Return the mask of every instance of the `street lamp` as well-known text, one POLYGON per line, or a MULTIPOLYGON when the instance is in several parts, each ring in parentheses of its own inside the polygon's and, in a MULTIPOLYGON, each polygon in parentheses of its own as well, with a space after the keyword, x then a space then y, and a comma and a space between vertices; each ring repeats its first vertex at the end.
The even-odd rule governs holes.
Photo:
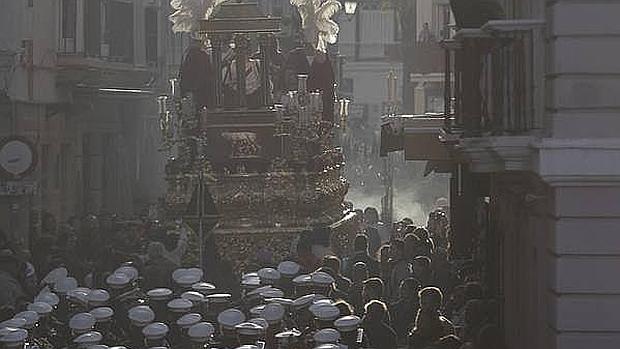
POLYGON ((344 4, 344 11, 350 21, 352 17, 354 15, 355 15, 358 3, 357 1, 345 1, 344 4))

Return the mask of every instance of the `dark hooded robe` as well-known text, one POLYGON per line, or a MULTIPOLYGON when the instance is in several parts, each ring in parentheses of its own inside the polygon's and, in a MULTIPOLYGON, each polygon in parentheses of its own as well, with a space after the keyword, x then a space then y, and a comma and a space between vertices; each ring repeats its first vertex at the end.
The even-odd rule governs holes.
POLYGON ((187 51, 184 58, 179 72, 180 78, 180 87, 182 96, 189 93, 193 93, 194 102, 197 108, 213 106, 215 98, 214 91, 214 71, 208 53, 203 50, 198 46, 190 46, 187 51))
POLYGON ((314 59, 310 67, 308 82, 308 89, 311 91, 319 91, 322 93, 323 111, 323 121, 334 122, 334 107, 335 91, 334 87, 335 81, 335 76, 333 68, 328 56, 325 54, 321 54, 325 58, 323 62, 319 61, 318 54, 314 59))

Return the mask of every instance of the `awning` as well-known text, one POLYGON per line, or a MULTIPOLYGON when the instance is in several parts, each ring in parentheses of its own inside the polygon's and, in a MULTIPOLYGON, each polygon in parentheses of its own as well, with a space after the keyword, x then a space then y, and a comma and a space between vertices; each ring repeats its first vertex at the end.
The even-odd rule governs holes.
POLYGON ((74 91, 79 94, 97 95, 103 97, 126 98, 137 98, 141 99, 148 98, 152 98, 156 93, 152 90, 139 87, 112 87, 94 86, 82 84, 78 84, 74 87, 74 91))
POLYGON ((424 115, 401 115, 385 117, 381 129, 381 156, 385 156, 388 152, 404 150, 405 160, 417 160, 426 161, 430 160, 439 161, 450 161, 451 157, 446 146, 440 141, 439 136, 444 124, 444 117, 439 117, 424 115))
POLYGON ((380 157, 385 157, 390 152, 398 151, 403 150, 404 143, 404 139, 402 129, 393 123, 392 120, 385 120, 381 126, 380 153, 380 157))

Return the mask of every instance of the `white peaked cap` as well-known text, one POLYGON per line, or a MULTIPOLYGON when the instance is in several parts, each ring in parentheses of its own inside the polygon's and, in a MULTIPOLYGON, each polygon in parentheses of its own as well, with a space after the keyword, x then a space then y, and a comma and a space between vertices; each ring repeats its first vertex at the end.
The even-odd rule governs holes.
POLYGON ((126 275, 129 279, 130 281, 134 281, 138 278, 139 274, 138 270, 134 267, 130 266, 122 266, 118 268, 117 268, 114 273, 122 273, 126 275))
POLYGON ((190 287, 194 284, 200 282, 202 275, 202 270, 195 268, 186 269, 182 268, 178 268, 173 272, 172 277, 173 281, 179 285, 183 287, 190 287))
POLYGON ((88 304, 88 295, 90 292, 90 290, 81 288, 74 288, 76 289, 69 290, 66 294, 67 299, 73 303, 77 303, 85 306, 86 305, 88 304))
POLYGON ((111 320, 114 314, 114 312, 112 308, 108 307, 99 307, 92 309, 89 313, 95 318, 96 322, 105 322, 111 320))
POLYGON ((266 302, 271 303, 277 303, 282 305, 285 307, 289 307, 293 306, 294 301, 291 299, 279 297, 271 298, 266 297, 266 302))
POLYGON ((182 313, 190 311, 193 306, 193 303, 189 300, 181 298, 177 298, 168 302, 167 305, 168 309, 172 312, 178 313, 182 313))
POLYGON ((340 333, 336 330, 332 328, 326 328, 328 329, 323 329, 316 332, 313 337, 315 343, 320 344, 324 344, 331 343, 336 344, 340 338, 340 333))
POLYGON ((207 302, 211 303, 216 304, 226 303, 229 302, 233 295, 224 293, 219 293, 217 294, 212 294, 205 297, 207 301, 207 302))
POLYGON ((66 268, 62 267, 59 267, 54 269, 47 274, 41 281, 42 284, 51 284, 49 285, 55 284, 58 280, 66 278, 68 276, 68 272, 66 268))
POLYGON ((73 340, 73 342, 77 343, 78 345, 83 344, 90 344, 92 345, 99 344, 103 338, 102 334, 96 331, 92 331, 80 335, 73 340))
POLYGON ((232 308, 223 311, 219 314, 217 319, 219 324, 224 328, 229 329, 234 329, 235 326, 245 321, 246 317, 242 312, 237 309, 232 308))
POLYGON ((96 320, 92 314, 88 313, 79 313, 72 316, 69 322, 69 328, 76 330, 88 330, 93 328, 96 322, 96 320))
POLYGON ((196 342, 200 342, 202 343, 208 341, 213 334, 215 333, 215 329, 213 325, 209 323, 205 322, 200 322, 193 325, 188 329, 188 335, 191 341, 196 342))
POLYGON ((128 313, 128 317, 134 325, 139 327, 143 327, 149 324, 154 321, 155 317, 155 313, 151 308, 147 306, 142 305, 140 306, 136 306, 129 309, 128 313))
POLYGON ((60 300, 58 296, 54 293, 48 290, 43 289, 43 291, 39 293, 35 299, 35 302, 43 302, 48 304, 53 307, 57 305, 59 305, 58 304, 60 300))
POLYGON ((361 323, 361 319, 357 316, 351 315, 347 316, 345 316, 337 319, 336 321, 335 319, 334 325, 339 331, 344 332, 349 332, 356 331, 359 327, 361 323))
POLYGON ((13 328, 8 330, 6 334, 0 337, 0 343, 2 343, 8 347, 11 347, 15 345, 23 343, 27 339, 28 335, 28 331, 18 328, 13 328))
POLYGON ((264 318, 269 324, 273 324, 282 321, 285 313, 285 307, 278 303, 270 303, 265 306, 261 313, 261 318, 264 318))
POLYGON ((276 288, 272 288, 274 289, 271 289, 260 292, 260 296, 264 298, 279 298, 284 297, 284 292, 281 290, 276 288))
POLYGON ((254 345, 243 345, 236 348, 237 349, 258 349, 258 346, 254 345))
POLYGON ((11 318, 13 319, 6 320, 0 323, 0 328, 14 328, 21 329, 25 327, 27 322, 26 319, 20 318, 11 318))
POLYGON ((142 329, 142 332, 145 337, 145 338, 155 340, 159 339, 163 339, 168 333, 169 329, 167 325, 163 323, 159 322, 155 322, 148 325, 142 329))
POLYGON ((262 304, 261 304, 251 308, 249 312, 251 316, 260 316, 266 305, 262 304))
POLYGON ((181 298, 186 299, 190 301, 195 304, 199 304, 203 302, 205 298, 205 297, 202 293, 195 291, 186 291, 188 292, 184 292, 181 296, 181 298))
POLYGON ((255 318, 248 320, 248 322, 256 324, 266 329, 267 328, 269 327, 269 323, 263 318, 257 317, 259 318, 255 318))
POLYGON ((147 296, 152 300, 167 300, 172 296, 173 292, 173 291, 167 288, 154 288, 156 289, 152 289, 147 292, 147 296))
POLYGON ((71 277, 66 277, 64 278, 60 278, 56 280, 53 287, 55 291, 59 294, 64 295, 68 293, 68 292, 77 288, 78 284, 76 279, 71 277))
POLYGON ((194 284, 193 283, 192 288, 193 290, 201 293, 205 295, 211 294, 216 291, 216 287, 213 284, 205 282, 198 282, 194 284))
POLYGON ((278 270, 282 276, 284 276, 290 278, 298 274, 301 269, 301 267, 298 263, 291 261, 282 261, 278 266, 278 270))
POLYGON ((41 316, 45 316, 49 314, 53 311, 53 308, 49 303, 38 301, 35 302, 28 305, 27 309, 30 310, 34 311, 41 316))
POLYGON ((93 306, 100 306, 104 305, 109 301, 110 297, 109 292, 103 289, 95 289, 90 291, 87 296, 88 303, 93 306))
POLYGON ((202 321, 202 317, 200 314, 196 313, 188 313, 190 314, 185 314, 179 318, 176 322, 179 327, 184 328, 188 328, 202 321))
POLYGON ((15 315, 14 318, 22 318, 26 320, 25 328, 29 329, 33 327, 39 320, 39 315, 36 311, 30 310, 26 310, 28 311, 23 311, 15 315))
POLYGON ((312 278, 311 275, 304 274, 298 276, 293 279, 293 283, 298 286, 310 284, 312 282, 312 278))
POLYGON ((342 349, 339 345, 331 343, 327 343, 329 344, 322 344, 318 346, 317 346, 313 349, 342 349))
POLYGON ((325 321, 331 321, 335 320, 339 317, 340 313, 339 309, 335 305, 322 305, 310 310, 313 314, 318 320, 325 321))
POLYGON ((253 336, 257 336, 265 332, 265 328, 257 324, 250 322, 243 322, 243 323, 236 325, 235 328, 238 334, 242 335, 253 336))
POLYGON ((281 276, 279 271, 273 268, 263 268, 258 271, 258 275, 262 283, 263 282, 273 282, 278 280, 282 277, 281 276))
POLYGON ((110 287, 118 289, 118 288, 122 288, 129 284, 131 280, 130 279, 125 273, 113 273, 106 278, 106 282, 110 287))
POLYGON ((311 280, 312 284, 318 285, 321 286, 327 286, 332 284, 336 281, 335 280, 332 276, 327 273, 323 272, 316 272, 311 275, 311 280))

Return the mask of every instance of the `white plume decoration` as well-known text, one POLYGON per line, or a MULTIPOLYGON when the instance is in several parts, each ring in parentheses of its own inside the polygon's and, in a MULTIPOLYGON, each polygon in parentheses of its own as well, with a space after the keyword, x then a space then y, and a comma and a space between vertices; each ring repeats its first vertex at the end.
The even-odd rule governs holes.
POLYGON ((339 31, 339 27, 337 23, 331 19, 337 12, 341 10, 341 3, 336 0, 326 0, 322 2, 319 0, 290 0, 292 5, 296 6, 302 21, 301 23, 305 39, 312 44, 315 49, 321 52, 327 53, 327 43, 332 44, 336 43, 339 31))
POLYGON ((209 19, 217 7, 229 0, 170 0, 170 5, 174 12, 169 16, 169 20, 173 23, 172 29, 174 33, 183 32, 193 32, 197 30, 200 19, 209 19))

